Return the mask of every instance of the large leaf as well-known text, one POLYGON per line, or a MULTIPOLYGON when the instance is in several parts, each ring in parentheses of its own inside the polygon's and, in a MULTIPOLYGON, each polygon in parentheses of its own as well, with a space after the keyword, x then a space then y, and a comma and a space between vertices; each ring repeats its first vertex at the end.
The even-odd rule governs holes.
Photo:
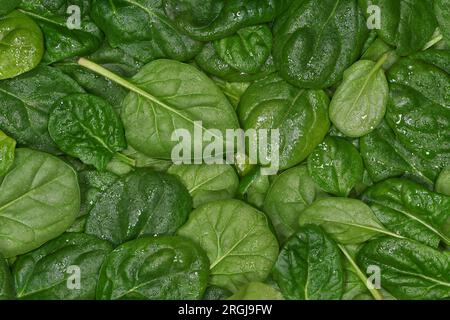
POLYGON ((210 262, 210 268, 211 272, 210 283, 236 292, 242 286, 253 281, 263 281, 268 275, 276 259, 278 252, 278 243, 271 231, 266 217, 263 213, 238 200, 221 200, 203 205, 192 212, 187 223, 179 229, 178 234, 190 238, 200 245, 207 252, 210 262))
POLYGON ((333 85, 342 78, 343 73, 360 55, 367 33, 366 23, 362 11, 355 0, 325 0, 321 1, 311 0, 304 1, 294 1, 286 13, 277 18, 274 28, 274 56, 276 64, 282 77, 293 84, 302 88, 310 88, 317 89, 329 87, 333 85))
POLYGON ((90 17, 90 4, 91 0, 50 0, 46 1, 38 0, 22 1, 19 7, 23 12, 35 20, 41 28, 44 34, 46 51, 44 56, 44 60, 49 63, 63 60, 72 57, 85 55, 94 52, 100 45, 103 38, 103 35, 99 28, 93 23, 90 17), (75 15, 75 19, 80 18, 80 25, 69 28, 68 21, 72 20, 70 6, 76 6, 80 9, 79 16, 75 15))
POLYGON ((0 184, 0 251, 6 258, 29 252, 61 234, 73 223, 79 212, 80 206, 80 193, 76 173, 69 165, 55 157, 44 153, 27 149, 17 149, 14 163, 11 169, 0 184))
MULTIPOLYGON (((277 76, 273 75, 254 83, 246 90, 237 109, 240 121, 244 129, 268 129, 279 129, 280 138, 279 145, 279 169, 286 169, 294 166, 303 161, 324 138, 329 128, 328 109, 329 99, 322 90, 305 90, 296 88, 277 76)), ((274 146, 270 143, 267 150, 273 150, 274 146)), ((267 163, 271 159, 262 159, 267 163)))
POLYGON ((344 276, 343 263, 338 246, 320 227, 311 225, 304 227, 290 238, 285 244, 282 249, 273 270, 273 276, 285 298, 291 300, 338 300, 342 297, 344 286, 344 276))
POLYGON ((232 35, 240 29, 249 26, 273 21, 276 16, 287 9, 292 0, 188 0, 166 0, 165 10, 167 14, 179 28, 194 38, 203 41, 207 41, 219 39, 232 35))
POLYGON ((159 58, 168 58, 183 61, 187 61, 195 57, 202 47, 201 43, 194 40, 182 33, 176 28, 174 23, 168 18, 164 12, 164 1, 134 0, 93 0, 91 16, 97 24, 105 33, 109 44, 114 48, 119 48, 123 47, 127 51, 143 51, 142 61, 146 63, 159 58))
POLYGON ((21 0, 0 0, 0 16, 5 15, 7 14, 18 6, 21 0))
POLYGON ((380 268, 381 284, 385 288, 397 299, 422 299, 426 300, 433 299, 450 299, 450 256, 447 254, 414 241, 405 239, 381 238, 370 242, 361 248, 357 256, 357 261, 363 270, 367 270, 368 266, 376 266, 380 268))
POLYGON ((343 81, 334 94, 330 106, 330 118, 333 123, 341 132, 350 137, 361 137, 371 132, 380 124, 385 114, 389 91, 387 80, 381 67, 385 61, 387 56, 385 56, 376 63, 368 60, 360 60, 354 64, 344 72, 343 81))
MULTIPOLYGON (((131 79, 132 83, 85 59, 80 59, 80 64, 109 78, 131 90, 123 103, 122 115, 127 141, 134 149, 150 157, 164 159, 171 159, 173 148, 179 143, 172 140, 172 135, 176 129, 182 129, 190 133, 191 144, 188 143, 192 150, 202 149, 198 145, 194 147, 195 140, 199 138, 194 132, 199 132, 225 145, 226 130, 239 128, 239 124, 233 108, 218 87, 204 74, 192 66, 171 60, 156 60, 144 66, 138 74, 131 79)), ((186 155, 188 159, 195 158, 191 155, 186 155)), ((204 140, 204 147, 208 146, 204 140)))
POLYGON ((193 207, 196 208, 205 203, 217 200, 229 199, 234 198, 238 188, 239 180, 235 170, 232 166, 224 164, 225 165, 204 164, 200 165, 173 165, 168 171, 168 173, 175 175, 181 180, 188 190, 193 199, 193 207))
POLYGON ((24 73, 36 67, 41 60, 44 53, 44 49, 43 36, 41 31, 36 23, 25 15, 19 12, 15 11, 4 17, 0 16, 0 80, 11 78, 24 73))
POLYGON ((41 247, 25 255, 20 256, 15 262, 12 268, 18 298, 28 300, 60 300, 95 299, 95 292, 101 266, 109 253, 113 248, 109 243, 92 236, 81 233, 67 233, 47 243, 41 247), (78 269, 73 269, 74 265, 78 269))
POLYGON ((386 43, 397 48, 397 53, 402 56, 406 56, 412 53, 419 51, 424 48, 427 43, 431 38, 437 26, 436 18, 433 11, 433 0, 399 0, 395 1, 389 0, 359 0, 365 12, 372 12, 366 8, 370 5, 374 5, 379 7, 381 15, 380 19, 381 29, 376 29, 378 34, 386 43))
POLYGON ((313 152, 308 159, 308 170, 311 177, 323 191, 336 195, 346 197, 358 182, 362 181, 364 169, 363 163, 360 155, 357 149, 347 140, 335 137, 327 137, 313 152))
POLYGON ((0 83, 0 107, 2 111, 0 114, 0 129, 16 140, 19 145, 23 145, 48 152, 57 153, 58 149, 48 133, 48 115, 55 102, 66 95, 74 93, 81 93, 85 91, 72 79, 60 71, 54 68, 46 66, 39 66, 34 70, 13 79, 2 81, 0 83))
POLYGON ((93 165, 99 170, 104 170, 115 154, 127 147, 125 136, 122 124, 112 107, 108 102, 96 96, 85 94, 73 94, 65 97, 57 101, 49 117, 48 128, 50 135, 60 149, 67 154, 78 158, 87 164, 93 165))
POLYGON ((386 230, 368 206, 362 202, 356 199, 342 198, 333 198, 329 198, 319 199, 301 213, 299 218, 299 222, 301 226, 308 224, 316 224, 322 226, 326 232, 335 238, 339 243, 346 244, 357 244, 362 243, 377 235, 384 234, 388 234, 395 235, 386 230))
POLYGON ((318 198, 327 196, 316 184, 309 175, 308 170, 306 166, 298 166, 285 171, 276 177, 272 183, 268 191, 264 201, 264 211, 269 217, 277 233, 280 242, 283 242, 298 230, 298 219, 301 212, 310 205, 318 198))
POLYGON ((90 210, 86 225, 86 233, 91 234, 111 242, 117 245, 139 237, 148 236, 173 235, 176 231, 186 220, 191 209, 192 201, 187 189, 174 177, 166 174, 154 172, 148 169, 139 169, 116 180, 103 192, 96 197, 96 201, 90 210))
POLYGON ((444 225, 450 218, 450 197, 433 192, 418 184, 405 179, 388 179, 369 188, 363 195, 362 199, 369 204, 377 217, 389 230, 404 236, 424 243, 436 248, 441 240, 450 245, 450 238, 443 233, 442 229, 444 225))
POLYGON ((209 274, 208 267, 208 259, 204 251, 188 239, 177 237, 160 237, 156 238, 148 237, 128 242, 118 247, 109 255, 102 268, 97 289, 97 299, 106 300, 130 299, 157 300, 187 300, 200 299, 205 291, 209 274))

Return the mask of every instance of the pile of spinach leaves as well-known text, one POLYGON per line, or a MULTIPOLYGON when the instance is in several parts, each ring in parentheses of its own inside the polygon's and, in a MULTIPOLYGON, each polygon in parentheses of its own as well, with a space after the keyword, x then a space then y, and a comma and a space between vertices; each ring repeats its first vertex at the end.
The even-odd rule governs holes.
MULTIPOLYGON (((0 0, 0 299, 337 299, 450 299, 450 0, 87 0, 0 0), (274 176, 263 175, 265 163, 249 164, 172 163, 172 152, 177 143, 171 137, 178 128, 193 135, 199 129, 213 137, 232 129, 279 129, 280 171, 274 176), (374 7, 381 11, 380 27, 370 29, 374 7)), ((201 142, 191 147, 203 149, 207 147, 201 142)), ((245 159, 245 153, 232 156, 245 159)))

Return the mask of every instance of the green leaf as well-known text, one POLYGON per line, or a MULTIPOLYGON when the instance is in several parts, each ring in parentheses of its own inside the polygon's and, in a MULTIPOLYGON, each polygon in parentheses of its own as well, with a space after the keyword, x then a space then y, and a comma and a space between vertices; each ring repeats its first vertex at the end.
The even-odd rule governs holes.
POLYGON ((436 182, 435 187, 436 192, 438 192, 448 196, 450 196, 450 167, 446 167, 448 168, 443 169, 438 178, 436 182))
POLYGON ((183 225, 187 218, 191 209, 192 201, 187 190, 175 177, 163 173, 159 173, 146 169, 138 169, 130 174, 121 177, 108 186, 106 190, 97 195, 96 200, 89 212, 85 232, 109 241, 117 245, 144 236, 150 236, 173 235, 179 227, 183 225))
POLYGON ((96 96, 84 94, 68 95, 57 102, 49 117, 48 129, 51 137, 62 151, 74 157, 78 158, 85 163, 95 166, 99 170, 105 170, 107 165, 112 159, 116 152, 123 150, 127 147, 122 123, 108 102, 96 96))
POLYGON ((70 166, 61 160, 48 154, 27 149, 17 149, 14 163, 11 169, 0 184, 0 253, 7 258, 26 253, 37 248, 46 242, 60 235, 73 223, 79 212, 80 206, 80 193, 76 173, 70 166))
POLYGON ((374 5, 380 7, 381 19, 380 18, 381 28, 377 30, 379 37, 388 44, 397 48, 397 53, 401 56, 406 56, 418 51, 422 50, 427 43, 431 38, 437 26, 436 18, 432 9, 433 5, 433 1, 427 0, 400 0, 396 1, 388 0, 361 0, 360 2, 365 13, 370 14, 367 9, 369 5, 374 5))
POLYGON ((0 129, 16 140, 19 145, 28 146, 32 148, 48 152, 55 153, 59 152, 56 145, 51 138, 48 132, 48 116, 55 102, 64 97, 70 94, 77 93, 83 93, 84 91, 74 80, 57 69, 50 67, 41 65, 32 71, 10 80, 0 81, 0 107, 3 111, 0 115, 0 129))
MULTIPOLYGON (((122 117, 128 143, 136 150, 150 157, 162 159, 171 159, 173 149, 178 143, 172 140, 172 134, 176 129, 186 129, 195 140, 194 129, 210 136, 225 144, 224 138, 226 130, 239 128, 239 124, 233 108, 218 87, 205 75, 193 66, 170 60, 156 60, 144 66, 138 74, 131 79, 132 83, 83 58, 78 63, 118 83, 131 91, 123 102, 122 117), (211 129, 219 130, 221 135, 216 134, 211 129), (195 122, 198 121, 202 121, 202 126, 195 122)), ((193 144, 191 150, 194 150, 193 144)), ((206 142, 203 147, 207 146, 206 142)))
POLYGON ((343 261, 337 244, 318 226, 309 225, 304 227, 290 238, 284 245, 281 251, 273 270, 273 276, 279 287, 284 297, 289 300, 338 300, 342 297, 344 286, 344 271, 342 265, 343 261))
POLYGON ((419 155, 408 150, 398 139, 384 120, 381 125, 376 130, 360 139, 360 152, 365 164, 366 169, 374 182, 379 182, 391 177, 406 176, 413 178, 425 185, 432 186, 437 174, 435 164, 431 161, 426 159, 422 159, 419 155))
POLYGON ((381 67, 386 60, 387 55, 384 55, 377 63, 367 60, 360 60, 354 64, 344 72, 343 81, 339 86, 332 99, 330 105, 330 118, 333 124, 348 137, 361 137, 373 131, 381 122, 385 114, 388 100, 389 90, 387 80, 381 67))
POLYGON ((106 78, 99 75, 80 66, 75 62, 56 63, 54 66, 61 70, 66 74, 73 78, 86 92, 95 95, 108 101, 114 109, 117 114, 120 115, 122 102, 128 93, 126 89, 106 78))
POLYGON ((284 300, 282 294, 271 286, 260 282, 251 282, 238 290, 235 294, 228 298, 227 300, 284 300))
POLYGON ((10 12, 16 8, 19 4, 21 0, 0 0, 0 16, 8 14, 10 12))
POLYGON ((361 157, 357 149, 348 141, 340 138, 332 137, 327 137, 313 152, 308 159, 308 170, 310 175, 320 188, 326 192, 339 196, 346 197, 355 186, 359 182, 363 180, 364 167, 361 157))
POLYGON ((46 50, 44 56, 45 63, 51 63, 73 57, 86 55, 91 53, 98 49, 103 38, 103 34, 94 22, 90 19, 90 0, 73 0, 69 1, 63 0, 51 0, 47 1, 37 0, 29 0, 20 2, 19 9, 38 23, 44 35, 45 45, 46 50), (79 29, 77 25, 70 29, 68 23, 73 17, 73 11, 69 10, 69 6, 77 5, 80 10, 79 18, 81 19, 79 29))
POLYGON ((365 204, 357 199, 341 198, 326 198, 317 200, 300 214, 299 222, 300 226, 311 224, 316 224, 322 226, 327 233, 335 238, 339 243, 346 244, 357 244, 362 243, 377 235, 386 234, 393 236, 400 237, 388 231, 380 222, 369 207, 365 204))
POLYGON ((206 72, 228 81, 237 82, 253 81, 264 77, 267 75, 276 71, 271 54, 272 44, 272 34, 270 28, 264 24, 259 26, 253 26, 241 29, 234 35, 218 40, 206 45, 196 58, 196 64, 206 72))
MULTIPOLYGON (((5 16, 0 16, 0 80, 11 78, 24 73, 33 69, 38 65, 42 58, 44 53, 44 49, 43 36, 41 31, 36 23, 25 15, 17 11, 15 11, 5 16)), ((1 10, 3 10, 3 4, 1 10)))
POLYGON ((281 0, 277 1, 269 0, 186 0, 166 0, 165 10, 167 14, 176 25, 192 37, 201 41, 208 41, 225 38, 235 33, 240 29, 249 26, 268 22, 272 22, 275 17, 287 9, 292 0, 281 0))
POLYGON ((212 286, 208 286, 202 298, 202 300, 224 300, 232 295, 232 294, 229 290, 221 288, 222 287, 212 286))
POLYGON ((302 88, 321 89, 329 87, 337 83, 342 77, 344 70, 359 58, 363 46, 368 33, 363 13, 356 0, 341 1, 337 0, 326 0, 322 1, 310 0, 303 1, 293 1, 288 11, 276 19, 273 31, 274 35, 274 59, 281 75, 284 79, 297 86, 302 88))
POLYGON ((193 199, 193 207, 196 208, 202 204, 218 200, 229 199, 234 198, 238 188, 239 180, 235 170, 230 165, 208 164, 203 164, 201 165, 174 165, 169 168, 168 173, 175 175, 181 180, 188 190, 193 199))
POLYGON ((14 161, 14 155, 16 143, 14 139, 11 138, 6 135, 0 130, 0 177, 4 176, 8 171, 14 161))
POLYGON ((440 30, 443 34, 444 37, 449 45, 450 45, 450 1, 448 0, 434 0, 434 8, 437 20, 439 24, 440 30))
POLYGON ((62 300, 95 299, 95 292, 101 265, 113 248, 109 243, 92 236, 81 233, 69 233, 62 235, 39 248, 25 255, 20 256, 13 264, 12 269, 18 298, 28 300, 62 300))
POLYGON ((14 299, 15 295, 14 281, 13 280, 10 270, 9 266, 6 260, 0 254, 0 300, 10 300, 14 299))
POLYGON ((405 239, 381 238, 370 242, 362 247, 357 256, 357 261, 363 270, 367 270, 368 266, 376 266, 380 268, 381 283, 395 298, 400 299, 414 300, 421 299, 425 300, 446 299, 450 299, 450 256, 444 253, 417 242, 405 239))
POLYGON ((103 30, 110 45, 114 48, 121 48, 128 52, 137 52, 142 51, 141 60, 146 63, 159 58, 168 58, 183 61, 187 61, 195 57, 202 47, 201 43, 180 32, 165 14, 163 1, 127 0, 95 0, 92 5, 91 16, 99 27, 103 30))
POLYGON ((450 216, 450 197, 433 192, 414 182, 404 179, 388 179, 369 188, 362 196, 362 200, 370 205, 374 213, 384 226, 393 232, 426 244, 432 247, 438 247, 440 239, 447 244, 450 244, 450 239, 442 233, 442 228, 450 216))
POLYGON ((278 252, 278 243, 271 231, 267 219, 263 213, 240 201, 231 199, 208 203, 196 209, 190 214, 188 222, 178 230, 178 234, 190 238, 200 245, 207 252, 210 262, 210 284, 219 286, 235 292, 244 285, 253 281, 262 281, 266 279, 276 259, 278 252))
POLYGON ((267 193, 264 203, 264 211, 270 219, 276 231, 281 244, 298 230, 298 221, 300 213, 318 198, 327 196, 316 184, 309 175, 307 167, 303 165, 289 169, 278 175, 272 183, 267 193))
MULTIPOLYGON (((329 99, 322 90, 305 90, 296 88, 277 76, 273 75, 252 84, 242 97, 237 111, 242 125, 245 130, 253 129, 257 130, 264 129, 270 130, 279 129, 280 138, 279 145, 279 164, 280 170, 292 167, 302 162, 324 138, 329 128, 328 109, 329 99)), ((274 146, 269 142, 268 151, 273 150, 274 146)), ((268 163, 272 159, 258 159, 268 163)), ((271 141, 269 136, 268 141, 271 141)))
POLYGON ((177 237, 160 237, 156 238, 148 237, 127 242, 115 249, 107 258, 101 269, 97 290, 97 299, 106 300, 130 299, 135 300, 187 300, 200 299, 205 291, 208 279, 208 259, 204 251, 188 239, 177 237))

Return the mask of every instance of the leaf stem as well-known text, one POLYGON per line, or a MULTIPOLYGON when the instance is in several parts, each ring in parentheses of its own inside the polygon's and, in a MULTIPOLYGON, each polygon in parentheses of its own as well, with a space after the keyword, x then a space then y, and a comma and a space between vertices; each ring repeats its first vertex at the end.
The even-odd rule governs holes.
POLYGON ((137 166, 136 165, 136 161, 133 159, 121 153, 117 153, 119 152, 115 153, 114 158, 121 162, 133 167, 137 166))
POLYGON ((370 292, 376 301, 377 300, 384 300, 383 296, 382 295, 377 289, 369 287, 367 282, 368 280, 364 273, 361 270, 351 256, 343 245, 339 244, 338 245, 338 246, 348 261, 349 262, 359 278, 370 292))
POLYGON ((443 35, 440 32, 438 28, 437 28, 430 41, 427 42, 422 50, 423 51, 424 51, 430 48, 439 42, 443 39, 443 35))

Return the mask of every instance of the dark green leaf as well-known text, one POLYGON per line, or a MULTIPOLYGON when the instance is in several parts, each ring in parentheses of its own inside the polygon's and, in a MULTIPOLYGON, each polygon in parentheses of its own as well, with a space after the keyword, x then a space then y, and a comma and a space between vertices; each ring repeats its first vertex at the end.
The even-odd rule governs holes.
POLYGON ((148 237, 128 242, 118 247, 109 255, 102 268, 97 289, 97 299, 103 300, 107 299, 116 300, 120 299, 167 300, 184 300, 201 299, 206 288, 209 272, 209 266, 208 259, 204 251, 188 239, 177 237, 160 237, 156 238, 148 237))

